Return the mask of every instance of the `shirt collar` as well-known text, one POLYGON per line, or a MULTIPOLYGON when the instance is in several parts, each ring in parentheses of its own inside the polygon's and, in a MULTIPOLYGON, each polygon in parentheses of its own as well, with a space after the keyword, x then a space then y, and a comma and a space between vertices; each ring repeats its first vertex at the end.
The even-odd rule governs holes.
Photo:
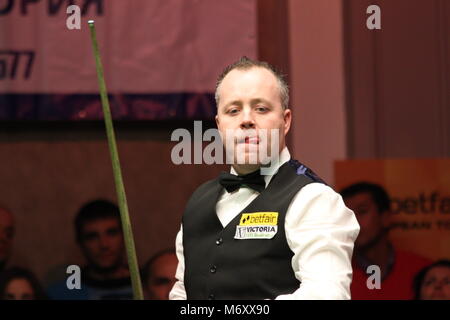
MULTIPOLYGON (((278 171, 281 166, 292 158, 289 151, 286 145, 280 153, 278 159, 273 160, 278 162, 272 164, 269 169, 268 167, 266 173, 264 176, 265 181, 267 186, 272 178, 278 171)), ((231 166, 230 172, 231 174, 238 175, 234 168, 232 167, 231 166)))

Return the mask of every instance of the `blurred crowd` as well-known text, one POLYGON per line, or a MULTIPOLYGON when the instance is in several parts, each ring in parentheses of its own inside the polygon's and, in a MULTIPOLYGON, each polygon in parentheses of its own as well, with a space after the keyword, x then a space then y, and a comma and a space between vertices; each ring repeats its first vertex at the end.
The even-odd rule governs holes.
MULTIPOLYGON (((77 244, 85 259, 86 264, 80 267, 79 273, 66 274, 66 270, 56 271, 52 282, 43 287, 32 270, 7 264, 11 256, 16 226, 12 212, 3 206, 0 210, 0 299, 37 299, 102 300, 133 299, 133 293, 127 261, 119 209, 115 204, 107 200, 99 199, 83 205, 77 213, 74 220, 74 226, 77 244), (79 286, 70 285, 77 282, 81 282, 79 286), (74 279, 78 275, 80 279, 74 279)), ((146 299, 159 300, 167 300, 171 289, 175 281, 175 273, 178 261, 174 249, 165 249, 152 256, 142 267, 140 271, 143 290, 146 299)))

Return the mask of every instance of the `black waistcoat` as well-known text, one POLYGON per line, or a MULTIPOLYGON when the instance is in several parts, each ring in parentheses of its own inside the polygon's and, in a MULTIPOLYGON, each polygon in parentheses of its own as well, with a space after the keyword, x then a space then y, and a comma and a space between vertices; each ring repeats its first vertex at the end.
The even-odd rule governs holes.
POLYGON ((286 212, 293 198, 302 187, 312 182, 323 182, 309 169, 294 160, 290 160, 281 166, 277 173, 273 177, 266 189, 262 192, 224 228, 217 216, 215 208, 219 196, 223 190, 217 179, 206 182, 195 191, 188 202, 183 218, 183 244, 185 263, 184 283, 188 299, 272 299, 281 294, 293 293, 299 287, 300 283, 295 277, 291 264, 293 254, 287 243, 284 226, 286 212), (244 213, 254 213, 256 212, 278 212, 277 233, 270 239, 235 239, 236 229, 241 222, 241 218, 244 213))

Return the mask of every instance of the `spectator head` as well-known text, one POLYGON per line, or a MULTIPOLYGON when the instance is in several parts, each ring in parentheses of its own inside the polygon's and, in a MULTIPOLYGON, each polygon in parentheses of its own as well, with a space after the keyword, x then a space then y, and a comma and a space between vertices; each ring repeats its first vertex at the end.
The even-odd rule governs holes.
POLYGON ((366 182, 360 182, 344 188, 340 193, 347 207, 353 210, 360 226, 360 232, 355 242, 355 248, 362 249, 369 248, 373 245, 378 242, 381 237, 385 234, 388 229, 390 205, 390 200, 388 195, 384 188, 377 184, 366 182))
POLYGON ((142 280, 144 289, 149 299, 154 300, 169 300, 169 294, 176 281, 175 275, 178 263, 175 250, 171 249, 161 251, 151 257, 147 263, 144 266, 142 270, 142 280))
POLYGON ((450 300, 450 260, 440 260, 422 269, 415 277, 413 283, 413 287, 415 295, 415 299, 422 300, 450 300))
POLYGON ((3 271, 0 275, 0 300, 38 300, 47 299, 47 298, 39 282, 35 276, 32 272, 26 269, 15 267, 3 271))
POLYGON ((79 211, 75 219, 75 225, 76 239, 87 261, 90 268, 93 268, 96 272, 105 273, 115 271, 123 265, 125 256, 123 235, 121 227, 120 212, 116 205, 106 200, 95 200, 84 205, 79 211))
POLYGON ((9 211, 6 207, 0 206, 0 271, 3 265, 5 265, 10 256, 12 252, 12 248, 14 235, 15 231, 15 225, 13 216, 10 210, 9 211))

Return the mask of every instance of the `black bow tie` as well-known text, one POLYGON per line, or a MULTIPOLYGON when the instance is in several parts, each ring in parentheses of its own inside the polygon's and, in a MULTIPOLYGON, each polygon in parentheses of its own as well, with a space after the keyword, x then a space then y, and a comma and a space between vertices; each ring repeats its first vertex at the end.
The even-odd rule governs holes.
POLYGON ((260 175, 260 170, 256 171, 246 175, 241 176, 237 176, 226 172, 221 172, 219 179, 219 183, 228 191, 226 192, 232 192, 238 189, 243 185, 247 186, 261 193, 265 188, 265 182, 264 177, 260 175))

